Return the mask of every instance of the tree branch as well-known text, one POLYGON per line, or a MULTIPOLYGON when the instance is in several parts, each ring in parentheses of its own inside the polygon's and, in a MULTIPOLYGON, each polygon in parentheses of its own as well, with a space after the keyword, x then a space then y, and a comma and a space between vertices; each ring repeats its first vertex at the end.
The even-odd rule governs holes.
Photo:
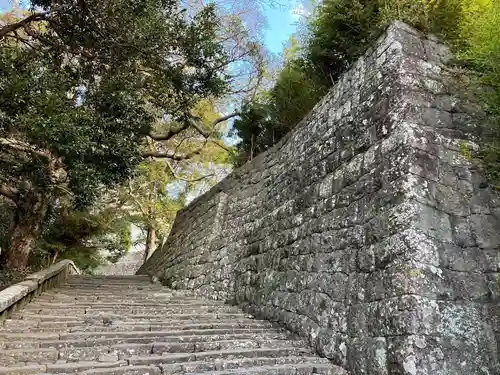
POLYGON ((146 158, 150 157, 155 158, 159 158, 170 159, 176 161, 181 161, 190 159, 195 156, 200 154, 202 150, 205 147, 201 147, 197 149, 185 154, 176 154, 172 152, 147 152, 142 154, 143 157, 146 158))
POLYGON ((10 24, 0 28, 0 40, 4 37, 9 33, 14 31, 20 28, 23 28, 30 23, 33 22, 44 20, 46 20, 48 15, 49 15, 49 12, 38 12, 40 13, 35 13, 31 15, 16 23, 10 24))
POLYGON ((189 124, 195 128, 204 138, 209 138, 211 133, 211 131, 208 131, 202 128, 202 126, 195 120, 191 118, 188 119, 189 124))
POLYGON ((189 127, 189 123, 185 123, 177 127, 170 128, 168 132, 164 134, 155 134, 152 132, 149 133, 149 137, 156 141, 165 141, 169 140, 175 136, 189 127))
POLYGON ((201 154, 201 153, 207 143, 206 139, 202 146, 196 149, 185 154, 178 154, 174 151, 164 152, 159 152, 155 151, 142 153, 142 157, 146 158, 150 157, 155 158, 159 158, 170 159, 176 161, 181 161, 190 159, 197 155, 201 154))
POLYGON ((222 143, 217 140, 213 139, 210 140, 210 141, 227 152, 231 154, 234 154, 234 152, 229 148, 222 143))
MULTIPOLYGON (((181 161, 190 159, 200 154, 211 136, 213 132, 213 128, 220 123, 237 116, 241 116, 239 112, 235 112, 219 118, 211 122, 211 130, 203 129, 203 125, 193 118, 189 118, 180 126, 171 128, 166 134, 156 134, 150 133, 149 137, 155 141, 165 141, 169 140, 184 130, 191 126, 206 139, 205 140, 202 146, 192 151, 185 154, 177 154, 176 151, 162 152, 154 151, 144 152, 141 157, 148 158, 159 158, 168 159, 176 161, 181 161)), ((226 147, 215 140, 209 140, 228 152, 232 153, 231 150, 226 147)))
MULTIPOLYGON (((188 119, 190 125, 194 127, 200 134, 206 138, 210 137, 213 131, 211 130, 209 131, 202 128, 201 125, 192 118, 188 119)), ((212 129, 220 123, 228 120, 234 117, 240 116, 240 112, 235 112, 228 115, 219 118, 215 120, 211 123, 211 127, 212 129)))
POLYGON ((50 152, 37 149, 33 146, 28 143, 22 142, 15 139, 9 138, 0 138, 0 145, 3 145, 15 150, 23 152, 30 153, 49 159, 55 158, 50 152))
POLYGON ((175 179, 182 181, 184 181, 190 183, 201 181, 207 178, 213 177, 214 175, 215 174, 211 174, 199 177, 199 178, 190 179, 178 176, 174 170, 173 166, 172 166, 168 160, 166 160, 166 164, 169 170, 175 179))
POLYGON ((133 194, 132 181, 133 180, 129 179, 128 188, 129 190, 129 194, 132 198, 134 202, 139 208, 141 212, 144 216, 148 216, 148 214, 147 210, 145 210, 144 206, 141 204, 137 197, 133 194))
POLYGON ((235 112, 228 115, 222 117, 212 122, 212 127, 214 127, 220 123, 226 121, 230 119, 241 115, 241 113, 237 112, 235 112))
MULTIPOLYGON (((151 138, 156 141, 165 141, 169 140, 181 132, 185 130, 190 126, 194 127, 204 138, 209 138, 212 132, 211 130, 205 130, 200 123, 193 118, 188 118, 182 125, 175 127, 171 128, 167 133, 163 134, 155 134, 151 132, 147 135, 151 138)), ((219 118, 215 120, 210 124, 212 129, 217 125, 222 122, 226 121, 234 117, 240 116, 240 112, 236 112, 219 118)))
POLYGON ((12 203, 17 204, 17 193, 18 193, 16 189, 11 188, 4 185, 0 185, 0 195, 12 201, 12 203))

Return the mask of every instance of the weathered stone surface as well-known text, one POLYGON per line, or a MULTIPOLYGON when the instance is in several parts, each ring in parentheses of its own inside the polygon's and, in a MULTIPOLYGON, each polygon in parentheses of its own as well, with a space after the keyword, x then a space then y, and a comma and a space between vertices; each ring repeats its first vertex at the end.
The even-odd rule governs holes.
POLYGON ((144 255, 142 251, 129 251, 125 256, 120 259, 115 263, 109 263, 105 265, 101 266, 94 270, 93 274, 98 275, 134 275, 139 268, 144 262, 144 255))
POLYGON ((0 313, 13 305, 22 299, 37 288, 38 284, 36 281, 23 281, 23 282, 13 285, 5 289, 0 292, 0 313))
POLYGON ((4 367, 0 367, 0 374, 3 375, 25 375, 38 374, 45 373, 46 367, 47 366, 41 365, 27 365, 29 366, 4 367))
POLYGON ((54 287, 63 282, 66 277, 72 274, 79 273, 79 271, 72 261, 68 260, 63 260, 45 270, 27 276, 24 281, 13 285, 1 291, 0 292, 0 318, 7 318, 11 311, 16 308, 22 303, 29 302, 30 296, 36 292, 38 288, 43 288, 45 290, 54 287))
POLYGON ((454 88, 454 79, 442 65, 452 56, 446 47, 397 21, 361 59, 348 71, 305 119, 277 145, 238 170, 178 214, 170 236, 163 249, 158 249, 138 273, 157 275, 168 286, 239 304, 253 314, 284 325, 304 338, 321 354, 355 375, 498 375, 498 339, 500 335, 499 299, 500 195, 485 184, 477 166, 462 154, 463 145, 477 149, 474 136, 478 134, 477 108, 463 101, 454 88))
POLYGON ((60 287, 43 294, 13 315, 0 326, 0 375, 56 374, 155 375, 174 373, 217 371, 229 371, 240 373, 272 374, 277 370, 284 374, 307 374, 320 373, 336 375, 345 375, 344 370, 332 365, 328 360, 315 356, 307 344, 289 332, 272 326, 269 322, 256 320, 254 316, 242 313, 238 307, 194 297, 190 291, 172 291, 159 284, 151 284, 149 278, 144 276, 102 277, 71 276, 60 287), (65 296, 70 293, 80 296, 90 293, 96 298, 91 301, 72 298, 72 303, 65 296), (47 300, 48 294, 53 294, 52 298, 47 300))
POLYGON ((26 277, 26 280, 31 280, 36 281, 40 284, 42 283, 51 277, 64 272, 67 272, 67 274, 78 274, 79 270, 72 261, 68 260, 63 260, 46 269, 30 275, 26 277))

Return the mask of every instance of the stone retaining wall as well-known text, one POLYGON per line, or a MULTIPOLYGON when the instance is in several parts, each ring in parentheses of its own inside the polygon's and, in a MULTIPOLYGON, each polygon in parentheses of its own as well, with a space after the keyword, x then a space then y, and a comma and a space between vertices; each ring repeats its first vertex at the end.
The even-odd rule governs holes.
POLYGON ((473 107, 459 100, 453 87, 455 81, 442 64, 451 56, 447 48, 396 21, 380 39, 340 80, 310 114, 280 143, 234 173, 179 213, 169 239, 138 272, 158 275, 166 285, 180 289, 191 289, 203 295, 233 302, 260 316, 280 323, 308 339, 318 352, 356 375, 452 375, 498 374, 497 336, 500 330, 498 297, 500 209, 500 197, 488 187, 475 167, 464 155, 463 148, 475 146, 465 134, 477 131, 473 107))

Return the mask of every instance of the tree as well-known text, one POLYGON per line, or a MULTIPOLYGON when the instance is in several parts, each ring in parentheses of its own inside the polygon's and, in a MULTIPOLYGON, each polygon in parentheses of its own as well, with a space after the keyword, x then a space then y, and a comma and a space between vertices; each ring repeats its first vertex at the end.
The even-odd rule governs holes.
POLYGON ((41 224, 52 202, 68 195, 78 209, 91 205, 102 190, 127 180, 143 158, 168 159, 175 170, 179 164, 193 159, 195 167, 201 155, 214 155, 213 149, 229 151, 213 128, 240 114, 236 111, 204 123, 191 109, 206 98, 218 101, 225 94, 237 101, 246 96, 253 97, 262 83, 265 61, 268 57, 259 40, 265 21, 262 12, 262 4, 280 5, 275 1, 250 0, 245 2, 222 0, 210 3, 204 1, 184 2, 184 9, 177 0, 152 0, 103 2, 90 0, 72 2, 65 0, 33 0, 30 12, 16 11, 4 17, 0 29, 0 69, 0 136, 1 140, 0 160, 6 168, 0 172, 0 193, 16 207, 16 219, 11 232, 12 242, 3 262, 10 267, 24 266, 41 231, 41 224))
POLYGON ((174 160, 150 158, 140 164, 134 176, 129 181, 127 185, 118 192, 121 201, 127 202, 124 205, 129 214, 130 222, 141 229, 145 236, 145 246, 144 259, 146 260, 156 247, 168 234, 175 218, 177 211, 183 207, 190 196, 200 193, 220 180, 224 175, 225 167, 229 166, 228 155, 233 151, 224 145, 220 135, 226 132, 218 123, 216 128, 211 127, 214 121, 222 117, 216 109, 213 100, 203 100, 196 105, 192 112, 193 118, 198 118, 203 125, 211 134, 208 143, 206 138, 194 129, 185 131, 178 136, 164 143, 150 142, 151 154, 160 154, 175 150, 182 154, 192 154, 194 150, 198 150, 203 146, 203 152, 192 156, 192 158, 184 160, 174 160))
POLYGON ((62 259, 70 259, 74 261, 80 270, 90 271, 103 264, 106 260, 114 262, 126 254, 131 246, 131 227, 126 217, 122 215, 121 205, 107 204, 105 208, 97 210, 90 210, 74 211, 69 203, 60 201, 59 203, 50 207, 37 246, 30 259, 30 265, 39 268, 47 267, 62 259))
POLYGON ((217 34, 218 41, 222 43, 228 53, 229 69, 231 77, 229 81, 230 91, 229 100, 234 103, 251 96, 261 88, 264 73, 271 56, 262 43, 264 32, 268 25, 268 21, 265 14, 266 9, 278 7, 284 8, 287 1, 265 0, 188 0, 190 12, 194 14, 204 9, 210 4, 215 4, 221 27, 217 34))
MULTIPOLYGON (((396 19, 402 20, 426 32, 432 32, 446 39, 455 46, 464 44, 460 27, 465 0, 325 0, 318 3, 311 16, 307 18, 300 39, 292 38, 289 49, 285 50, 282 68, 273 85, 264 95, 264 100, 244 104, 240 110, 242 114, 235 126, 236 133, 242 140, 239 146, 241 157, 236 159, 240 162, 268 148, 280 139, 302 119, 337 80, 366 50, 376 39, 389 23, 396 19)), ((489 0, 475 0, 476 5, 493 1, 489 0)), ((490 33, 489 40, 495 40, 490 33)), ((489 25, 496 24, 490 20, 489 25)))
POLYGON ((319 84, 314 78, 304 59, 300 56, 301 52, 297 39, 292 36, 289 43, 289 47, 284 50, 284 61, 282 69, 276 76, 273 85, 268 89, 263 91, 250 101, 245 102, 240 111, 240 118, 234 122, 233 134, 237 135, 242 140, 238 146, 240 154, 235 160, 238 165, 250 160, 256 155, 274 145, 310 111, 316 103, 326 92, 327 87, 319 84))
POLYGON ((175 194, 167 190, 169 184, 174 181, 167 168, 167 160, 152 160, 143 163, 139 166, 139 170, 136 176, 129 181, 128 189, 124 190, 122 193, 128 203, 127 207, 130 222, 141 230, 145 237, 144 260, 145 262, 153 251, 154 251, 159 240, 163 239, 169 232, 177 211, 184 206, 187 191, 184 187, 176 186, 175 194))
MULTIPOLYGON (((227 76, 222 67, 226 64, 227 58, 222 45, 215 40, 217 21, 214 8, 209 5, 190 19, 175 1, 81 1, 77 2, 40 0, 31 2, 34 10, 22 19, 4 24, 0 29, 0 164, 0 193, 17 208, 11 235, 11 247, 2 254, 8 267, 16 268, 26 265, 50 203, 62 195, 70 195, 76 207, 88 206, 96 197, 101 186, 110 186, 126 179, 141 160, 149 155, 143 153, 145 139, 167 140, 192 126, 209 136, 190 115, 191 107, 204 97, 221 95, 225 92, 227 76), (167 117, 181 124, 164 134, 151 134, 152 127, 159 119, 167 117)), ((161 156, 174 160, 190 156, 167 153, 161 156)))
POLYGON ((4 199, 0 195, 0 254, 7 249, 10 245, 10 228, 12 224, 13 220, 14 212, 11 205, 4 199))

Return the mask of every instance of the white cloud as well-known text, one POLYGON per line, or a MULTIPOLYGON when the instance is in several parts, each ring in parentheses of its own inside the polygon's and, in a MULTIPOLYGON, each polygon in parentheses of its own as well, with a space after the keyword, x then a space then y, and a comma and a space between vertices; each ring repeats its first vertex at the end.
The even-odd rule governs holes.
POLYGON ((294 8, 291 9, 291 15, 294 20, 297 20, 302 17, 306 17, 310 15, 310 11, 309 11, 301 4, 300 4, 294 8))

